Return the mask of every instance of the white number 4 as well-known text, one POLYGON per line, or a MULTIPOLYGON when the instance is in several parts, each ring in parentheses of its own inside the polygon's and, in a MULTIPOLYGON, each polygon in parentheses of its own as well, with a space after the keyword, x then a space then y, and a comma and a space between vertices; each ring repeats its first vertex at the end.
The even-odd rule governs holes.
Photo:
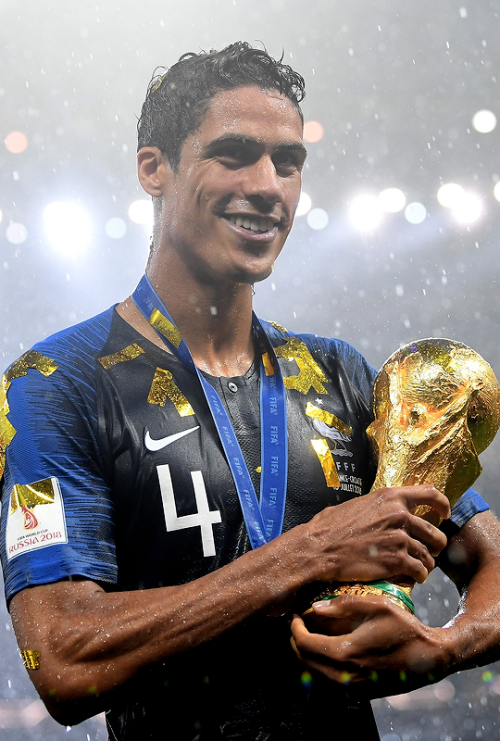
POLYGON ((212 525, 221 522, 221 514, 219 510, 209 510, 208 500, 202 472, 198 471, 191 471, 197 508, 197 513, 178 517, 169 465, 165 464, 157 467, 159 482, 167 531, 174 531, 199 526, 201 530, 201 535, 203 547, 203 553, 205 557, 215 556, 216 554, 212 525))

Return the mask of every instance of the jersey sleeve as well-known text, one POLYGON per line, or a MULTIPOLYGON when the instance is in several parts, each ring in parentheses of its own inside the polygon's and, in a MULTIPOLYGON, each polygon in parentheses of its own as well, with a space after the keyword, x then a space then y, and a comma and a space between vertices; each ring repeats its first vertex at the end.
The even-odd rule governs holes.
POLYGON ((117 570, 114 541, 113 506, 109 487, 105 480, 96 436, 97 422, 96 390, 85 376, 88 359, 78 368, 77 358, 64 353, 60 361, 55 353, 51 358, 33 349, 12 366, 3 378, 4 396, 2 423, 5 434, 5 468, 2 485, 1 551, 7 600, 26 587, 52 582, 74 576, 81 576, 100 582, 117 583, 117 570))
POLYGON ((332 339, 330 342, 337 355, 342 361, 352 385, 360 391, 366 400, 370 408, 372 407, 372 392, 374 383, 377 376, 377 372, 355 348, 350 344, 338 339, 332 339))
POLYGON ((477 492, 470 488, 462 496, 455 504, 452 509, 450 520, 457 528, 461 528, 464 525, 476 514, 490 509, 488 504, 486 502, 477 492))

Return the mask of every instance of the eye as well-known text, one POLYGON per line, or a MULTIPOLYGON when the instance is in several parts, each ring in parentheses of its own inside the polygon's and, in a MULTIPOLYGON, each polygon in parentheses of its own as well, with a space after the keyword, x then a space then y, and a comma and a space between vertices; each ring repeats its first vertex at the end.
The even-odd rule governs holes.
POLYGON ((251 158, 250 154, 247 149, 247 148, 239 144, 227 144, 219 149, 216 154, 217 159, 227 166, 230 167, 238 167, 248 162, 251 158))
POLYGON ((285 174, 291 174, 297 171, 301 172, 303 164, 303 158, 293 151, 284 151, 276 153, 273 157, 273 161, 277 170, 285 174))

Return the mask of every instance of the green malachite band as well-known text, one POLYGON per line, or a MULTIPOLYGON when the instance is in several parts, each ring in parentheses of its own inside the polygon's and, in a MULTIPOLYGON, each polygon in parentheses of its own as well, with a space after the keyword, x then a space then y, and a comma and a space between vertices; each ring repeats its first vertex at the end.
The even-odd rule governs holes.
MULTIPOLYGON (((407 609, 413 614, 415 614, 415 608, 412 600, 404 591, 392 583, 384 581, 376 581, 363 584, 356 584, 355 586, 362 589, 363 586, 377 590, 402 603, 401 606, 407 609)), ((335 594, 336 589, 344 585, 338 584, 334 585, 319 596, 313 601, 323 601, 336 598, 342 594, 342 590, 335 594)), ((369 593, 369 588, 365 593, 369 593)), ((350 586, 346 584, 345 587, 350 586)))
POLYGON ((391 595, 395 597, 404 603, 406 607, 410 610, 412 614, 415 614, 415 609, 414 604, 411 598, 402 590, 392 583, 384 581, 376 581, 374 582, 369 582, 368 584, 373 587, 381 589, 382 591, 391 595))

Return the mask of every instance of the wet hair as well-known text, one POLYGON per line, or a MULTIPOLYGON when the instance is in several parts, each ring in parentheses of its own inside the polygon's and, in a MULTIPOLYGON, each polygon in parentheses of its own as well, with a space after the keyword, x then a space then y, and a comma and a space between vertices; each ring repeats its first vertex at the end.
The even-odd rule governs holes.
POLYGON ((198 53, 185 53, 169 70, 159 73, 166 68, 158 68, 149 84, 146 97, 138 123, 138 149, 145 146, 157 146, 167 158, 172 168, 177 171, 182 146, 187 137, 196 131, 205 116, 210 101, 218 92, 249 85, 257 85, 263 89, 277 91, 291 100, 296 107, 302 121, 303 117, 299 104, 305 98, 305 83, 303 78, 289 66, 273 58, 264 50, 251 47, 249 43, 238 41, 219 51, 214 50, 198 53))

